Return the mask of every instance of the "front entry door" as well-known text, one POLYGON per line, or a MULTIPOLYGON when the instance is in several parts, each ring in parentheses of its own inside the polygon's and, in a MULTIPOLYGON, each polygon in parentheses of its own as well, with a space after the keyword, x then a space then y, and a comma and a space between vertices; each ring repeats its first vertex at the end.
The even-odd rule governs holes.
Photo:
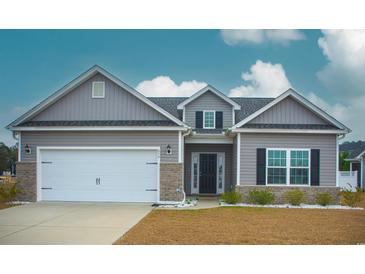
POLYGON ((217 155, 215 154, 200 154, 199 164, 200 168, 199 173, 200 173, 199 178, 199 193, 206 194, 216 194, 217 190, 217 155))

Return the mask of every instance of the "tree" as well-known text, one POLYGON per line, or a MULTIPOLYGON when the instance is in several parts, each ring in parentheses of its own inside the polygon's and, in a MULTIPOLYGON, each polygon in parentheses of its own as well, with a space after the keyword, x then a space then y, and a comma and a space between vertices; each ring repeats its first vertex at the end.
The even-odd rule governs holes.
POLYGON ((349 171, 350 167, 350 163, 349 161, 345 161, 345 159, 347 159, 349 155, 349 152, 345 151, 341 152, 340 151, 339 158, 339 170, 342 171, 349 171))
POLYGON ((4 171, 11 170, 12 166, 17 160, 17 147, 15 146, 7 147, 4 143, 0 142, 0 174, 4 173, 2 172, 4 171))

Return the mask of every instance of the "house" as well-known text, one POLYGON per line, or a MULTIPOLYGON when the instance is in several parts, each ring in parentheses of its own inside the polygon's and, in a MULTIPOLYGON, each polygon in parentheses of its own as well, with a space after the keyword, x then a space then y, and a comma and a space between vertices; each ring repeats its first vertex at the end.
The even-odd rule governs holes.
POLYGON ((211 86, 207 86, 190 97, 147 98, 99 66, 94 66, 7 126, 19 141, 19 160, 17 164, 17 177, 19 185, 25 189, 23 199, 33 201, 101 201, 169 203, 183 200, 184 191, 187 195, 215 195, 234 189, 245 194, 254 187, 272 187, 279 197, 286 190, 298 187, 307 192, 309 196, 325 190, 334 194, 338 189, 338 140, 351 130, 293 90, 289 89, 276 98, 230 98, 211 86))
POLYGON ((346 160, 350 162, 350 172, 353 171, 357 171, 357 187, 360 188, 364 189, 365 187, 365 179, 364 175, 365 169, 365 145, 363 144, 356 149, 351 151, 346 160))

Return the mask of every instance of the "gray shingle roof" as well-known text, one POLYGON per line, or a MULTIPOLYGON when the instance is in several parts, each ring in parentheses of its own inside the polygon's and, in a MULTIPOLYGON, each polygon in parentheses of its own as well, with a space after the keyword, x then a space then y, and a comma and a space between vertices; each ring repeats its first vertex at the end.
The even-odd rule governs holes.
MULTIPOLYGON (((258 110, 273 100, 275 98, 259 98, 229 97, 234 101, 240 105, 242 109, 235 112, 235 122, 237 123, 258 110)), ((187 99, 189 97, 147 97, 156 104, 176 117, 182 120, 182 111, 177 111, 177 105, 187 99)))
POLYGON ((237 123, 244 119, 250 115, 263 107, 275 99, 276 98, 248 98, 239 97, 235 98, 230 98, 233 100, 241 106, 241 110, 237 111, 236 110, 235 121, 237 123))
POLYGON ((24 127, 43 126, 176 126, 176 124, 169 120, 164 121, 156 120, 142 120, 144 121, 134 120, 123 121, 113 120, 102 120, 98 121, 32 121, 24 122, 18 126, 24 127))
POLYGON ((192 130, 199 134, 218 134, 223 132, 223 129, 209 129, 197 128, 192 130))
POLYGON ((326 130, 337 129, 337 127, 332 125, 309 124, 275 124, 255 123, 250 123, 242 126, 242 128, 251 128, 270 129, 309 129, 322 130, 326 130))
POLYGON ((171 114, 177 118, 181 120, 182 120, 182 110, 178 110, 177 107, 177 105, 186 100, 189 97, 148 97, 149 101, 150 100, 171 114))
POLYGON ((363 152, 365 151, 365 143, 362 144, 355 149, 350 151, 349 156, 348 155, 347 159, 353 159, 355 158, 363 152))

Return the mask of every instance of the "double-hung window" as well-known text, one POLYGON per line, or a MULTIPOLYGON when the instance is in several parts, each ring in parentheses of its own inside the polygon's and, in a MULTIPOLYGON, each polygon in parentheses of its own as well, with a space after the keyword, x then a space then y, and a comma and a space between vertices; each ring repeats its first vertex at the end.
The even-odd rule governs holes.
POLYGON ((267 185, 310 185, 310 149, 267 149, 266 182, 267 185))
POLYGON ((203 113, 203 128, 206 129, 214 129, 215 127, 215 111, 211 111, 205 110, 203 113))
POLYGON ((284 186, 287 182, 287 151, 285 150, 268 150, 267 173, 267 184, 284 184, 284 186))

